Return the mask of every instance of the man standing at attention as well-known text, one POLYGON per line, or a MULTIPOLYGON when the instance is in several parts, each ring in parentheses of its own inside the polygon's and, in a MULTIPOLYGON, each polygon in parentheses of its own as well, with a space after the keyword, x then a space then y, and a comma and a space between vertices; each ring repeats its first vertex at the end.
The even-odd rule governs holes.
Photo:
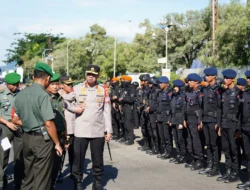
POLYGON ((104 168, 103 161, 103 154, 105 139, 108 143, 112 136, 112 131, 111 108, 109 96, 102 85, 98 85, 97 80, 99 76, 100 68, 95 65, 88 65, 86 71, 86 81, 75 86, 74 87, 74 92, 71 93, 65 96, 65 101, 69 102, 75 101, 79 106, 81 105, 84 109, 83 113, 76 116, 75 124, 75 128, 74 153, 73 174, 75 178, 75 190, 83 190, 82 181, 83 177, 82 173, 82 169, 89 142, 90 144, 92 164, 93 178, 93 183, 92 190, 103 190, 101 183, 101 177, 103 173, 104 168), (104 133, 108 133, 105 135, 104 133))

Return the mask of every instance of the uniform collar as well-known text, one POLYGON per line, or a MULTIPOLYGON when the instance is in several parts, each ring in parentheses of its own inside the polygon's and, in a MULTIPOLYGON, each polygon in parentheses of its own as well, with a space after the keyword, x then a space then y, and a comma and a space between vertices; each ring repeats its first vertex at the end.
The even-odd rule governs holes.
MULTIPOLYGON (((91 88, 88 84, 86 80, 84 83, 85 88, 86 87, 87 88, 91 88)), ((93 88, 95 87, 97 90, 99 85, 97 83, 97 81, 95 85, 93 88)))
POLYGON ((34 86, 41 88, 41 89, 46 91, 44 87, 44 86, 41 85, 35 82, 31 85, 34 86))
POLYGON ((15 94, 19 91, 18 90, 15 92, 11 92, 6 85, 5 90, 5 94, 8 94, 17 95, 15 94))
POLYGON ((62 97, 59 93, 55 94, 53 94, 49 93, 50 97, 53 99, 58 99, 58 100, 62 98, 62 97))

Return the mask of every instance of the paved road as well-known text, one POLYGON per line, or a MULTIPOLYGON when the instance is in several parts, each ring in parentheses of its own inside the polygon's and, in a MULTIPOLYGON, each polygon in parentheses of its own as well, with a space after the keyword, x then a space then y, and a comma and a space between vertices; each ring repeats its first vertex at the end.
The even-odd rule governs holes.
MULTIPOLYGON (((226 184, 216 181, 216 177, 209 178, 204 176, 198 175, 197 173, 184 168, 184 165, 179 165, 171 164, 166 160, 162 160, 158 159, 154 156, 147 155, 143 152, 136 150, 140 146, 136 143, 135 145, 127 147, 119 144, 119 143, 112 141, 110 144, 112 151, 113 163, 110 163, 108 151, 105 147, 104 157, 105 161, 105 169, 103 183, 108 190, 164 190, 168 189, 189 190, 201 190, 205 189, 208 190, 212 189, 227 190, 236 189, 236 183, 232 184, 226 184)), ((84 167, 84 178, 83 185, 86 190, 91 190, 92 184, 90 153, 88 151, 84 167)), ((67 157, 64 168, 64 180, 62 184, 57 184, 56 190, 73 190, 73 182, 69 177, 68 162, 67 157)), ((136 134, 140 134, 139 130, 136 130, 136 134)), ((13 183, 9 184, 10 190, 13 183)), ((9 170, 11 174, 11 169, 9 169, 9 170)))

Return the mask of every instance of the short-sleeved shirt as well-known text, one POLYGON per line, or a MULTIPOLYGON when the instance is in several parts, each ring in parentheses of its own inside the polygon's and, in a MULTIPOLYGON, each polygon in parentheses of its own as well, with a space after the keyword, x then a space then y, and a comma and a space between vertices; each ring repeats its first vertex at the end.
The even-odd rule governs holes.
POLYGON ((8 86, 1 86, 0 93, 0 116, 4 119, 10 121, 12 120, 11 116, 11 112, 13 107, 15 98, 19 90, 14 93, 10 91, 7 87, 8 86))
POLYGON ((45 121, 48 121, 54 119, 54 115, 52 107, 51 100, 49 95, 46 91, 44 87, 37 83, 33 83, 31 86, 25 89, 18 93, 15 100, 14 106, 16 114, 19 116, 22 122, 23 126, 23 130, 26 132, 34 131, 38 130, 41 126, 44 126, 45 121))
POLYGON ((88 86, 86 82, 74 86, 74 92, 71 93, 64 96, 66 102, 70 102, 75 101, 77 105, 85 107, 85 111, 81 114, 76 116, 75 123, 74 134, 76 137, 93 138, 104 137, 104 132, 112 133, 112 129, 111 108, 110 101, 108 93, 106 88, 100 85, 96 85, 93 87, 88 86))
POLYGON ((57 94, 50 94, 52 105, 53 110, 55 118, 54 121, 56 128, 57 128, 57 132, 61 132, 65 131, 65 121, 64 110, 63 105, 64 107, 64 102, 62 97, 59 93, 57 94))

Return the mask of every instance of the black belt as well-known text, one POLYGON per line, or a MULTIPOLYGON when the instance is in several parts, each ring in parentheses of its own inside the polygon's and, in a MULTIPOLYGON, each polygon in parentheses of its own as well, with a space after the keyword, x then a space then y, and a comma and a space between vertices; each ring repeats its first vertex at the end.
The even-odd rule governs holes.
POLYGON ((216 117, 215 118, 217 117, 217 112, 216 111, 214 112, 204 112, 203 115, 204 116, 216 117))
POLYGON ((35 136, 43 136, 42 132, 39 130, 35 131, 24 132, 27 134, 35 136))

